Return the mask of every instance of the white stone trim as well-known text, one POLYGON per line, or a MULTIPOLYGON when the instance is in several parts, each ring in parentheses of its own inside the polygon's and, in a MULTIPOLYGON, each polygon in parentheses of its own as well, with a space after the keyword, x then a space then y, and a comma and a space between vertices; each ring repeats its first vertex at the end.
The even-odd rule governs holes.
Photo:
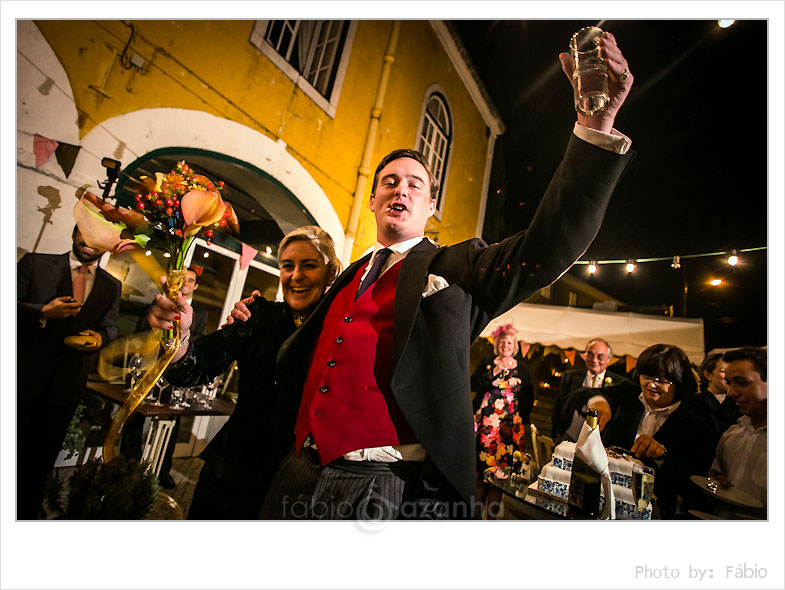
POLYGON ((452 37, 443 21, 431 20, 430 23, 468 92, 494 137, 503 133, 503 124, 500 118, 493 114, 490 106, 483 95, 477 83, 469 69, 452 37))
MULTIPOLYGON (((162 148, 179 147, 196 148, 227 155, 252 165, 276 179, 298 199, 320 226, 332 236, 338 249, 344 243, 344 229, 328 197, 307 171, 286 149, 286 144, 281 140, 276 141, 244 125, 200 111, 172 108, 156 108, 137 111, 109 119, 90 132, 82 141, 83 149, 97 155, 110 154, 121 160, 123 168, 146 153, 162 148), (117 138, 122 138, 123 145, 118 147, 117 138), (123 150, 119 157, 118 150, 123 150)), ((86 182, 93 183, 105 174, 100 162, 85 158, 77 161, 70 179, 76 187, 86 182)))
POLYGON ((488 194, 494 156, 496 136, 491 135, 488 140, 486 155, 486 160, 481 193, 481 198, 477 221, 475 237, 482 238, 488 198, 488 194))

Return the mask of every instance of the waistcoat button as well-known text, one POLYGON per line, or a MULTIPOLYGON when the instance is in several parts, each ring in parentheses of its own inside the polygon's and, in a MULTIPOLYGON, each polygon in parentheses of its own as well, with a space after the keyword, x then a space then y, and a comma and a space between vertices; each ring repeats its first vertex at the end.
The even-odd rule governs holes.
POLYGON ((340 344, 343 342, 343 338, 341 337, 337 337, 335 341, 335 343, 340 344))
POLYGON ((321 393, 327 393, 328 391, 328 387, 323 385, 323 386, 320 387, 319 390, 321 393))
POLYGON ((350 316, 346 316, 344 319, 345 322, 348 323, 352 321, 352 318, 350 316))
POLYGON ((336 361, 332 360, 330 360, 327 362, 327 366, 330 367, 334 367, 336 365, 336 361))

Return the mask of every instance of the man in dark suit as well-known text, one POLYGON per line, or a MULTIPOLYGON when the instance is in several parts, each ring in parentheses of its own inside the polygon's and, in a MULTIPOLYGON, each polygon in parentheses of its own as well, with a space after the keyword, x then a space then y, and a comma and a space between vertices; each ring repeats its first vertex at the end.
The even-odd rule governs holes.
MULTIPOLYGON (((423 237, 425 224, 435 210, 438 187, 425 156, 412 150, 396 150, 384 157, 376 169, 369 206, 377 223, 377 242, 372 253, 352 264, 333 284, 301 326, 280 348, 276 371, 280 393, 275 408, 278 448, 271 451, 281 458, 294 440, 295 455, 285 460, 262 510, 262 518, 460 518, 474 515, 475 442, 469 371, 469 348, 488 322, 558 278, 588 247, 599 228, 611 194, 629 160, 629 140, 611 127, 633 81, 612 34, 605 33, 599 47, 609 69, 610 107, 592 117, 580 114, 566 151, 529 228, 491 247, 477 238, 449 247, 440 247, 423 237), (296 491, 309 488, 314 490, 309 500, 301 501, 296 491)), ((254 311, 255 303, 240 302, 231 315, 245 321, 254 311)), ((159 310, 156 321, 169 328, 177 312, 159 310)), ((559 55, 564 73, 571 78, 573 68, 568 54, 559 55)))
POLYGON ((581 356, 586 363, 586 371, 577 369, 564 372, 561 378, 559 390, 554 403, 552 418, 552 437, 555 441, 565 439, 575 442, 584 419, 580 414, 582 408, 575 407, 574 398, 571 394, 580 388, 599 388, 617 384, 627 379, 606 369, 612 356, 612 350, 610 344, 604 339, 597 337, 588 342, 584 352, 581 356))
MULTIPOLYGON (((192 266, 186 270, 184 283, 180 291, 193 310, 193 321, 190 332, 190 338, 194 341, 207 333, 208 309, 193 299, 193 294, 198 288, 198 274, 192 266)), ((120 454, 140 461, 142 456, 142 435, 144 424, 144 418, 139 414, 133 414, 123 426, 120 447, 120 454)), ((166 448, 158 477, 160 485, 167 489, 172 489, 176 486, 174 480, 170 473, 173 455, 179 433, 180 419, 177 417, 166 448)), ((151 329, 147 319, 147 311, 137 323, 136 332, 141 332, 151 329)))
MULTIPOLYGON (((277 369, 280 391, 277 413, 282 439, 291 444, 291 425, 295 423, 295 449, 318 463, 319 477, 310 507, 312 518, 385 518, 466 517, 472 515, 475 486, 475 451, 468 350, 488 322, 560 276, 583 253, 598 231, 610 196, 628 160, 628 140, 610 128, 632 82, 627 64, 610 33, 600 43, 608 66, 612 100, 609 108, 592 117, 579 114, 573 137, 529 228, 491 247, 476 238, 450 247, 439 247, 423 237, 426 221, 435 211, 437 186, 425 156, 411 150, 396 150, 383 159, 376 170, 369 204, 377 223, 377 243, 372 254, 359 259, 340 276, 301 326, 284 344, 279 353, 277 369)), ((567 54, 560 55, 564 71, 571 77, 572 65, 567 54)))
POLYGON ((17 264, 17 518, 33 519, 38 516, 41 505, 43 485, 53 466, 64 441, 69 424, 84 393, 89 371, 90 355, 117 337, 121 283, 97 265, 104 252, 87 246, 78 228, 74 226, 72 252, 59 255, 28 253, 17 264))

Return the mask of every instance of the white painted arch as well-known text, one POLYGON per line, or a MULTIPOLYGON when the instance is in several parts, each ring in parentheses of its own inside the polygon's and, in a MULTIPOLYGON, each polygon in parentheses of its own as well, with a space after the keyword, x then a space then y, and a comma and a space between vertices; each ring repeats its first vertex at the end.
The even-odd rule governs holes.
MULTIPOLYGON (((121 160, 123 168, 145 154, 158 149, 173 147, 191 147, 226 155, 254 166, 276 180, 294 195, 310 213, 319 225, 333 237, 337 251, 342 251, 345 237, 343 227, 328 197, 303 166, 287 151, 285 142, 274 140, 244 125, 200 111, 172 108, 155 108, 136 111, 109 119, 91 131, 81 142, 84 151, 121 160)), ((83 177, 85 183, 95 183, 94 179, 105 177, 105 170, 101 167, 99 159, 86 158, 74 168, 70 179, 83 177)))

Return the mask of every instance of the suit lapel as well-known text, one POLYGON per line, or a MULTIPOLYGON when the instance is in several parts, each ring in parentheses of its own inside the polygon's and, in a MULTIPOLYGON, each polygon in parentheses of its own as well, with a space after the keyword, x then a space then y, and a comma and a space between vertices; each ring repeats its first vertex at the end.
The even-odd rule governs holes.
POLYGON ((300 362, 306 363, 306 372, 309 359, 328 309, 338 292, 351 282, 355 275, 370 259, 370 254, 354 262, 338 277, 330 288, 320 300, 315 308, 308 316, 301 327, 297 330, 284 342, 279 351, 278 358, 281 371, 295 370, 295 365, 300 362), (306 349, 310 342, 310 348, 306 349))
POLYGON ((70 269, 69 255, 67 252, 55 260, 55 263, 50 266, 53 278, 51 284, 56 285, 55 292, 56 296, 60 296, 59 294, 73 296, 73 287, 70 269))
POLYGON ((426 284, 429 266, 438 249, 428 239, 424 238, 407 255, 403 262, 396 286, 393 334, 392 363, 392 373, 394 374, 399 360, 409 339, 422 295, 423 290, 426 284))

